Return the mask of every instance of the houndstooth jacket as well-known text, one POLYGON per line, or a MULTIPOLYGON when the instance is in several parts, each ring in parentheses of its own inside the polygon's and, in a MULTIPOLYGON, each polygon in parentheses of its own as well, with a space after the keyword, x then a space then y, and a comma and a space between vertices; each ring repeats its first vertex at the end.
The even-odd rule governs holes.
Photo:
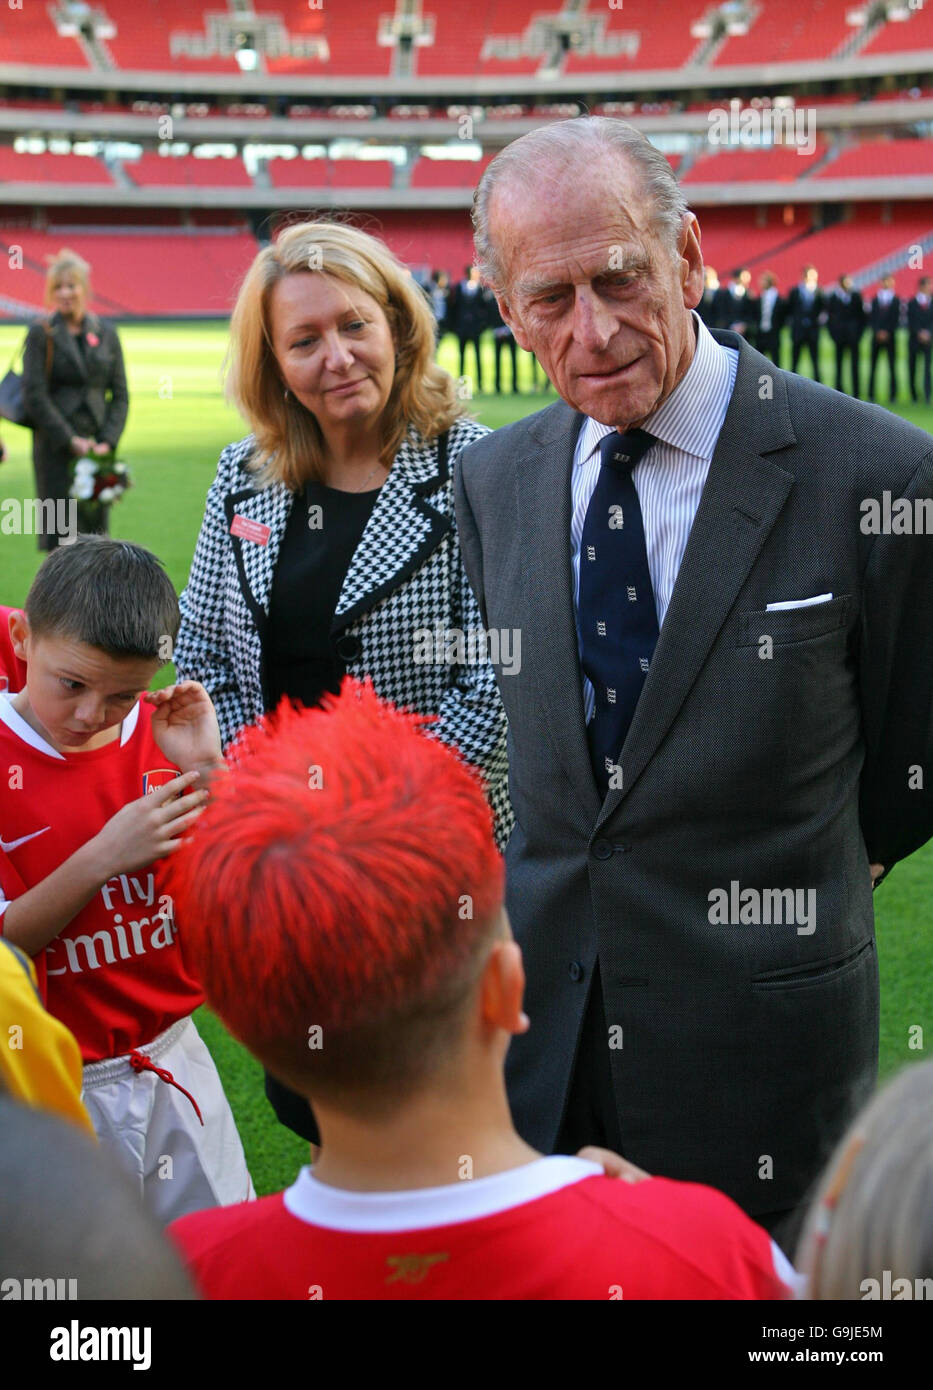
MULTIPOLYGON (((491 663, 477 660, 459 665, 445 664, 443 641, 432 641, 432 651, 442 660, 415 662, 419 630, 480 632, 483 621, 463 568, 454 515, 452 461, 466 446, 489 432, 475 421, 457 419, 444 439, 427 444, 414 431, 403 441, 373 509, 344 580, 331 631, 336 650, 351 676, 371 678, 377 693, 401 707, 441 716, 428 731, 452 746, 482 773, 496 820, 496 842, 504 849, 513 822, 507 787, 506 722, 491 663)), ((210 490, 186 588, 180 598, 182 620, 175 652, 178 679, 199 679, 214 701, 225 749, 244 725, 255 722, 267 709, 263 672, 263 645, 275 567, 295 494, 279 482, 261 488, 248 466, 255 440, 251 435, 223 449, 210 490), (259 528, 238 525, 241 535, 230 534, 235 515, 259 528), (256 541, 241 533, 253 529, 256 541)))

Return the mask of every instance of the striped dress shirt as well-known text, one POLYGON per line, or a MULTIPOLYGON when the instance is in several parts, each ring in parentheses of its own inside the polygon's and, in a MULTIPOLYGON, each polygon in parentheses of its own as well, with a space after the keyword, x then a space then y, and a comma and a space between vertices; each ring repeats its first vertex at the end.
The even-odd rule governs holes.
MULTIPOLYGON (((664 403, 641 426, 659 439, 631 473, 643 517, 649 570, 655 599, 659 629, 663 623, 718 438, 732 394, 738 366, 738 351, 717 344, 695 311, 696 349, 687 373, 664 403)), ((575 610, 580 655, 582 659, 582 640, 579 629, 580 548, 586 512, 597 482, 600 466, 599 443, 613 429, 587 417, 577 438, 571 475, 571 546, 575 610)), ((583 675, 584 706, 587 724, 593 715, 594 701, 592 685, 583 675)))

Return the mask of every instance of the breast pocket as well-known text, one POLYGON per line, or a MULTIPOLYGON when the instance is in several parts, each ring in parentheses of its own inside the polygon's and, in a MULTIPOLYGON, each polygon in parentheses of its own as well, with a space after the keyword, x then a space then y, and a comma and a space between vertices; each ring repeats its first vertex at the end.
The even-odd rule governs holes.
POLYGON ((770 638, 772 645, 787 645, 806 642, 826 636, 846 627, 852 607, 852 595, 841 595, 825 602, 795 609, 759 610, 740 613, 736 643, 737 647, 759 647, 763 638, 770 638))

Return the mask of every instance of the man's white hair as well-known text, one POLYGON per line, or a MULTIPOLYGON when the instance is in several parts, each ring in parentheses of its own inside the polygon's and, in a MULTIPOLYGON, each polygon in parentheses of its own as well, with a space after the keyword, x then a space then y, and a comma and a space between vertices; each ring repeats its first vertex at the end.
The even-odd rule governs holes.
POLYGON ((595 159, 611 152, 623 158, 639 171, 657 234, 675 260, 679 254, 679 240, 688 203, 666 157, 636 128, 625 121, 604 117, 578 117, 543 126, 519 138, 505 147, 487 167, 474 194, 472 215, 476 261, 484 280, 498 291, 506 290, 506 274, 499 247, 494 245, 489 226, 489 206, 497 188, 517 183, 548 196, 546 185, 542 188, 542 170, 548 166, 576 170, 575 178, 585 179, 595 159))

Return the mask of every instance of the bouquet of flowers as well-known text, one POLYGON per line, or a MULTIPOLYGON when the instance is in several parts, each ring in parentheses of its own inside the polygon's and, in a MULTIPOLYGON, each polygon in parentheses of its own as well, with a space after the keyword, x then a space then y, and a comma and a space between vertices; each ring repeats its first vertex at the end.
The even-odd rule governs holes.
POLYGON ((69 495, 80 501, 107 504, 117 501, 131 485, 131 476, 125 463, 112 457, 86 457, 78 458, 74 464, 72 482, 69 495))

